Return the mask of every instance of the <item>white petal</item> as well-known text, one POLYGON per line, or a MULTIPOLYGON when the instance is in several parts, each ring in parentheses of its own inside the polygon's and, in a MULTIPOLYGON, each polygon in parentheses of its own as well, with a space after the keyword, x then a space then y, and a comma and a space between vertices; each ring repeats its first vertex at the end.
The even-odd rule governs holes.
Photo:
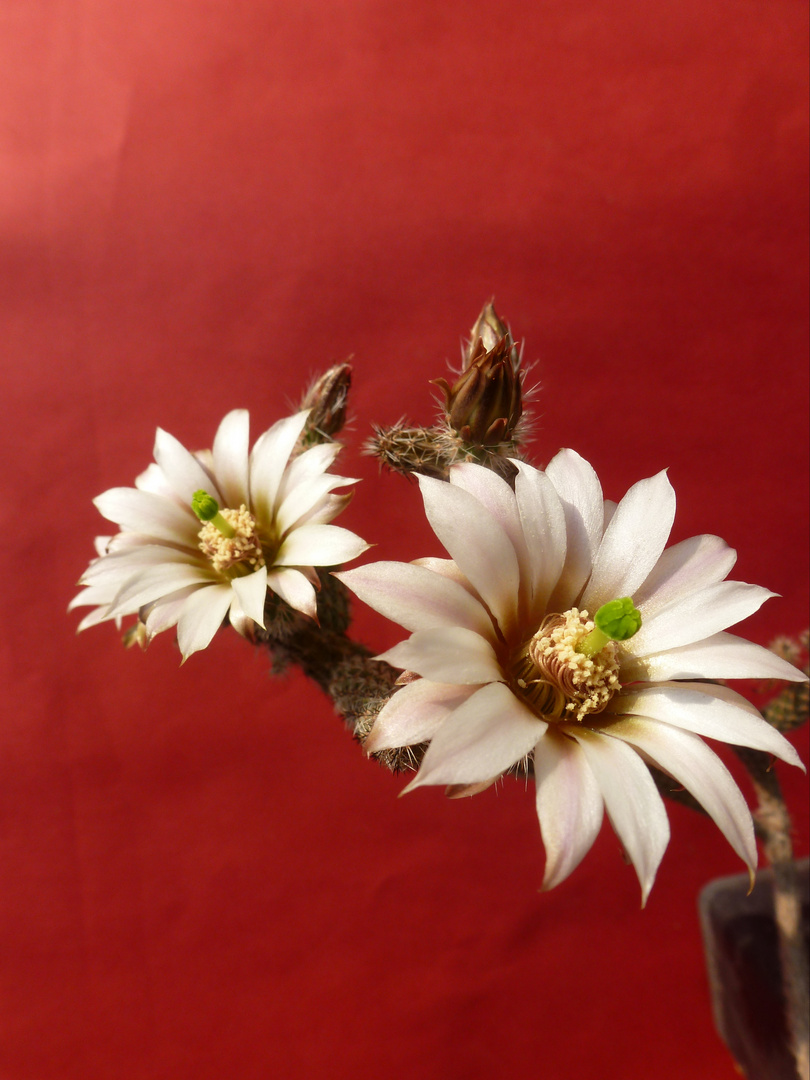
POLYGON ((187 512, 168 498, 132 488, 115 488, 107 491, 92 501, 104 517, 116 523, 124 531, 138 533, 192 547, 196 546, 200 524, 189 508, 187 512))
POLYGON ((504 679, 493 649, 487 640, 470 630, 459 627, 443 627, 416 631, 406 640, 396 645, 376 658, 387 662, 394 667, 415 672, 425 678, 438 682, 462 684, 480 684, 504 679))
POLYGON ((736 552, 719 537, 707 534, 690 538, 666 549, 643 584, 634 594, 634 602, 645 620, 662 608, 694 592, 725 579, 736 561, 736 552))
POLYGON ((722 632, 696 643, 639 658, 622 655, 620 676, 622 682, 643 681, 659 682, 674 679, 781 679, 791 681, 807 681, 802 672, 767 649, 734 635, 722 632))
POLYGON ((167 497, 179 505, 184 505, 162 470, 156 463, 151 462, 143 472, 136 477, 134 485, 138 490, 149 492, 167 497))
POLYGON ((497 620, 503 633, 507 634, 515 622, 520 582, 518 562, 514 547, 501 526, 482 506, 480 502, 465 491, 451 484, 417 474, 424 501, 427 518, 437 537, 488 606, 497 620))
POLYGON ((655 476, 634 484, 619 504, 606 531, 594 560, 593 572, 582 598, 582 604, 592 615, 608 601, 621 597, 632 596, 645 580, 661 556, 671 531, 675 513, 675 493, 664 471, 655 476))
POLYGON ((345 495, 329 494, 321 502, 299 520, 298 527, 304 524, 327 524, 340 514, 352 500, 353 492, 345 495))
POLYGON ((568 725, 567 729, 579 742, 599 784, 610 820, 637 872, 642 890, 642 907, 645 903, 670 836, 669 824, 662 799, 645 764, 631 748, 620 741, 584 728, 568 725))
POLYGON ((753 705, 730 688, 699 683, 681 683, 677 684, 660 684, 622 692, 614 697, 608 708, 611 713, 653 718, 709 738, 770 753, 791 764, 804 768, 792 745, 774 728, 767 722, 753 705))
POLYGON ((568 877, 591 847, 599 832, 603 817, 603 799, 596 779, 579 744, 554 730, 552 725, 534 750, 534 769, 536 788, 536 807, 546 854, 546 861, 543 888, 549 890, 568 877))
POLYGON ((591 465, 572 450, 561 450, 549 464, 546 471, 559 495, 565 514, 567 545, 565 564, 557 587, 554 591, 551 602, 553 609, 563 611, 571 607, 576 601, 592 570, 593 558, 603 535, 604 507, 601 485, 591 465))
POLYGON ((456 582, 418 565, 392 562, 380 562, 334 574, 342 581, 363 601, 389 619, 412 631, 441 626, 462 626, 494 641, 493 627, 487 612, 469 592, 456 582))
POLYGON ((124 615, 138 610, 141 606, 173 593, 182 588, 195 585, 212 585, 216 580, 214 575, 192 565, 174 563, 154 567, 138 572, 120 588, 111 606, 111 615, 124 615))
POLYGON ((331 491, 336 487, 349 485, 358 481, 329 474, 323 474, 301 482, 282 499, 276 514, 276 528, 282 536, 301 519, 318 509, 331 491))
POLYGON ((515 480, 515 495, 520 514, 529 560, 528 571, 522 574, 522 584, 529 595, 529 614, 537 621, 545 611, 552 591, 559 581, 566 559, 566 512, 550 476, 514 459, 518 474, 515 480))
POLYGON ((72 600, 68 610, 78 606, 95 605, 92 611, 88 612, 78 624, 76 632, 78 633, 92 626, 97 625, 114 617, 110 613, 109 597, 102 589, 86 589, 72 600))
POLYGON ((424 557, 412 561, 412 565, 424 567, 459 584, 474 596, 479 596, 467 578, 452 559, 448 559, 433 557, 424 557))
POLYGON ((277 493, 291 454, 305 425, 309 412, 303 411, 277 422, 257 440, 250 457, 250 505, 258 520, 265 523, 272 522, 275 513, 277 493))
POLYGON ((92 605, 110 605, 112 597, 109 589, 103 586, 91 586, 81 590, 79 594, 72 598, 68 605, 67 609, 68 613, 77 607, 92 605))
POLYGON ((272 568, 267 575, 267 583, 269 588, 276 593, 291 607, 314 619, 317 619, 317 610, 316 593, 314 587, 302 572, 293 568, 272 568))
POLYGON ((213 468, 226 506, 238 510, 241 505, 249 506, 249 412, 244 409, 237 409, 228 413, 220 424, 215 437, 212 451, 213 457, 213 468))
POLYGON ((452 467, 449 472, 449 483, 466 491, 479 501, 493 519, 498 522, 513 546, 518 562, 520 583, 531 582, 531 562, 515 493, 505 481, 491 470, 472 463, 462 463, 452 467))
POLYGON ((190 595, 184 603, 177 624, 177 639, 184 661, 193 653, 207 647, 222 624, 232 601, 231 585, 214 585, 200 589, 190 595))
POLYGON ((694 734, 657 721, 635 718, 624 720, 610 726, 606 732, 612 737, 622 739, 638 749, 652 762, 671 776, 696 798, 714 820, 735 851, 746 863, 752 876, 757 862, 757 854, 751 812, 733 778, 720 759, 694 734))
POLYGON ((115 590, 135 573, 150 566, 178 564, 205 566, 204 560, 191 556, 188 552, 161 544, 152 543, 129 548, 122 548, 91 563, 83 575, 82 583, 98 585, 116 583, 115 590))
POLYGON ((222 505, 223 497, 211 476, 194 456, 173 436, 158 427, 154 447, 155 460, 176 494, 181 504, 191 506, 192 497, 197 490, 205 490, 222 505))
POLYGON ((260 626, 264 628, 264 608, 267 591, 267 567, 261 567, 252 573, 243 577, 232 578, 231 586, 238 599, 239 606, 244 614, 260 626))
POLYGON ((358 556, 370 546, 354 533, 338 526, 318 524, 307 524, 295 529, 285 538, 276 556, 276 566, 337 566, 358 556))
POLYGON ((769 598, 776 595, 763 587, 732 581, 722 581, 690 594, 643 620, 641 628, 636 635, 625 643, 626 650, 637 656, 664 651, 705 639, 750 616, 769 598))
POLYGON ((204 586, 193 585, 161 598, 153 604, 141 609, 140 617, 145 621, 148 636, 150 640, 159 633, 176 625, 179 617, 182 612, 185 601, 191 594, 204 586))
POLYGON ((280 505, 301 483, 305 484, 325 473, 337 457, 341 449, 341 444, 334 442, 327 442, 314 446, 296 456, 291 462, 283 477, 278 491, 277 504, 280 505))
POLYGON ((491 684, 482 688, 450 714, 433 737, 417 775, 402 793, 426 784, 467 784, 487 781, 499 775, 526 756, 544 732, 547 725, 537 717, 502 684, 491 684))
POLYGON ((382 750, 413 745, 430 740, 435 734, 443 720, 455 709, 477 691, 475 687, 442 684, 419 678, 397 690, 378 714, 370 733, 362 745, 368 754, 382 750))

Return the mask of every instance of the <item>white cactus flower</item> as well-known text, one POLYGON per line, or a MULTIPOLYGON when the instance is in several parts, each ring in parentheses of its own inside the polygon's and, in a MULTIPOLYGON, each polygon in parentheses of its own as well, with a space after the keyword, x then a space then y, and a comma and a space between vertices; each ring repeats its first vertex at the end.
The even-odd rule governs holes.
POLYGON ((718 536, 698 536, 665 549, 675 514, 675 494, 664 472, 634 485, 617 506, 604 500, 595 470, 572 450, 562 450, 544 472, 518 461, 514 489, 491 471, 471 463, 453 467, 449 482, 419 477, 428 521, 451 558, 369 564, 336 575, 365 602, 412 633, 410 637, 377 658, 419 676, 398 689, 379 714, 364 746, 370 752, 429 743, 418 771, 406 790, 425 785, 448 785, 448 795, 475 794, 518 765, 530 763, 536 782, 536 807, 546 854, 544 889, 555 887, 573 871, 596 839, 605 811, 638 874, 645 902, 669 838, 669 818, 646 763, 659 767, 697 798, 753 873, 757 855, 750 810, 730 773, 702 737, 760 749, 801 767, 796 751, 742 696, 708 679, 804 679, 802 672, 767 650, 724 631, 753 612, 773 593, 761 587, 726 580, 736 555, 718 536))
POLYGON ((154 449, 155 462, 135 480, 135 488, 113 488, 94 500, 101 514, 121 529, 117 536, 97 540, 98 555, 80 579, 85 588, 69 606, 94 605, 78 629, 138 612, 146 638, 175 625, 183 659, 208 645, 225 618, 242 634, 254 623, 264 627, 265 598, 269 589, 306 616, 316 617, 317 566, 337 566, 358 556, 369 546, 352 532, 329 524, 351 497, 333 492, 357 481, 327 472, 341 448, 337 442, 322 443, 294 455, 308 415, 305 410, 278 422, 262 435, 249 452, 249 413, 234 409, 221 422, 210 452, 191 454, 170 434, 158 429, 154 449))

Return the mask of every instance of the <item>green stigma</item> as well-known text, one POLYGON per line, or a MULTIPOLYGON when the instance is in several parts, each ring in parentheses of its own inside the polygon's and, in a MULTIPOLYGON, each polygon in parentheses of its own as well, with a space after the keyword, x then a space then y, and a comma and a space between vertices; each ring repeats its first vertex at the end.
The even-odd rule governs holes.
POLYGON ((642 622, 640 613, 634 606, 631 598, 625 597, 610 601, 599 608, 594 617, 595 628, 576 647, 576 651, 592 657, 602 650, 609 641, 626 641, 635 635, 641 627, 642 622))
POLYGON ((236 534, 234 529, 219 511, 219 506, 215 499, 204 490, 200 489, 193 494, 191 505, 194 513, 202 522, 211 522, 224 537, 231 538, 236 534))

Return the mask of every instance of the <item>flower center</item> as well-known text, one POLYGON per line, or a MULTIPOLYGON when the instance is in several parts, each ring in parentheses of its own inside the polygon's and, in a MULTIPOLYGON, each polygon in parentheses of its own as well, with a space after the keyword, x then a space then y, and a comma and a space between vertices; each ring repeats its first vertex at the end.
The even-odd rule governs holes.
POLYGON ((226 572, 239 564, 245 564, 244 570, 251 572, 266 564, 261 544, 256 531, 256 520, 243 503, 238 510, 225 508, 218 511, 217 516, 223 518, 233 535, 224 535, 221 525, 213 520, 206 521, 198 534, 200 550, 208 557, 217 571, 226 572))
POLYGON ((521 649, 511 670, 522 696, 543 719, 553 721, 581 721, 587 715, 601 712, 619 688, 617 644, 609 639, 593 656, 577 647, 597 629, 587 611, 573 608, 566 613, 547 615, 536 633, 521 649))

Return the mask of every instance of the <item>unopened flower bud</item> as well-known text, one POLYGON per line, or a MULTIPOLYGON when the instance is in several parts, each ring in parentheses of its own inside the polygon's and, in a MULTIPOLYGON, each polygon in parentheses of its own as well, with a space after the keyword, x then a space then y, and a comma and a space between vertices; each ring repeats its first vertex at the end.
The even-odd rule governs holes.
POLYGON ((452 387, 442 378, 433 380, 444 392, 447 423, 467 443, 492 446, 510 440, 522 414, 521 378, 512 356, 514 346, 508 333, 487 350, 480 336, 465 369, 452 387))
POLYGON ((322 441, 330 438, 341 430, 345 423, 348 394, 351 383, 351 367, 347 362, 333 366, 313 381, 301 399, 300 410, 310 410, 305 431, 305 439, 306 443, 322 441))

